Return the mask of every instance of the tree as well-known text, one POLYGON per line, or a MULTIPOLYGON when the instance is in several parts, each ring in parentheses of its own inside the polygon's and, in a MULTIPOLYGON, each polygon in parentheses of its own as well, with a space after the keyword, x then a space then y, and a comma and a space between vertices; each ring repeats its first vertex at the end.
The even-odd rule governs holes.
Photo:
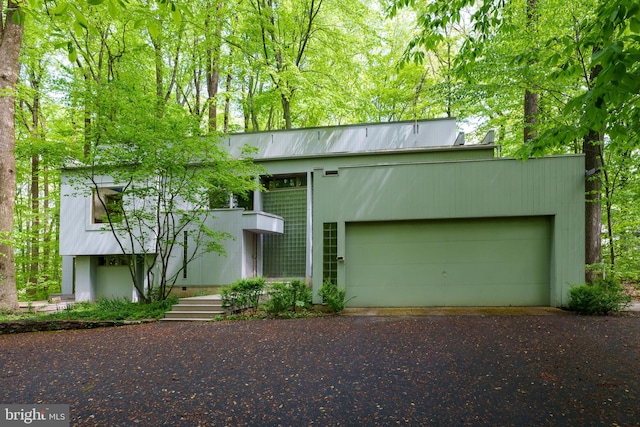
POLYGON ((0 310, 13 310, 18 309, 18 305, 15 274, 14 248, 11 242, 14 222, 15 189, 16 183, 16 166, 14 154, 15 146, 15 94, 19 71, 19 56, 23 33, 23 27, 24 15, 21 8, 23 2, 8 0, 6 4, 0 2, 0 63, 0 310))
POLYGON ((297 82, 309 46, 317 30, 317 21, 324 0, 312 0, 303 2, 287 1, 280 4, 271 0, 250 0, 260 32, 260 38, 262 46, 262 59, 269 72, 270 79, 280 98, 285 129, 292 128, 291 107, 291 101, 298 87, 297 82))
MULTIPOLYGON (((602 175, 604 151, 604 134, 608 135, 615 143, 621 140, 628 142, 628 129, 637 134, 634 130, 640 125, 639 103, 640 80, 640 5, 636 2, 624 0, 602 2, 598 5, 594 18, 580 23, 584 34, 578 46, 579 51, 585 53, 583 72, 587 81, 586 89, 570 100, 565 110, 570 114, 579 114, 578 130, 583 136, 583 149, 588 177, 586 183, 587 200, 586 211, 587 232, 586 263, 592 266, 599 266, 602 260, 601 247, 601 225, 602 175)), ((590 268, 586 279, 591 283, 602 274, 600 269, 590 268)))
MULTIPOLYGON (((587 172, 585 183, 586 265, 601 265, 601 213, 603 137, 607 133, 612 139, 621 134, 620 117, 633 120, 637 115, 638 71, 638 38, 634 33, 640 25, 637 15, 640 6, 630 0, 619 0, 591 5, 583 2, 550 2, 540 3, 534 0, 519 2, 486 1, 478 4, 472 0, 437 1, 428 4, 420 17, 420 33, 412 43, 414 55, 423 55, 423 50, 442 40, 440 32, 450 22, 459 22, 467 17, 471 20, 473 29, 458 55, 459 72, 466 78, 477 75, 483 84, 495 80, 495 76, 524 88, 525 96, 523 120, 519 128, 523 130, 526 144, 514 150, 523 157, 573 149, 584 154, 587 172), (504 74, 494 72, 492 77, 478 72, 477 65, 485 61, 489 54, 501 48, 495 41, 501 41, 510 47, 511 65, 504 74), (536 36, 532 43, 513 43, 533 31, 536 36), (546 109, 543 115, 537 107, 546 109)), ((392 9, 414 4, 413 0, 397 0, 392 9)), ((594 282, 599 272, 588 268, 587 281, 594 282)), ((503 83, 496 86, 498 91, 510 90, 503 83)), ((508 116, 514 112, 506 110, 508 116)))
POLYGON ((216 135, 200 136, 199 117, 190 116, 179 106, 167 103, 161 120, 156 116, 157 99, 154 93, 146 93, 136 86, 144 83, 121 74, 121 80, 114 82, 104 89, 100 103, 103 109, 96 112, 103 134, 100 139, 102 143, 94 148, 85 167, 78 168, 73 181, 75 190, 98 201, 104 214, 103 230, 113 235, 123 255, 133 257, 128 264, 132 281, 141 300, 146 302, 167 297, 179 275, 193 259, 207 252, 223 252, 222 241, 229 236, 217 232, 211 227, 208 191, 214 189, 225 194, 233 193, 241 196, 258 188, 259 169, 248 159, 231 159, 216 135), (175 271, 170 269, 172 258, 183 253, 183 265, 175 271), (108 194, 102 186, 102 177, 107 177, 115 183, 108 194))

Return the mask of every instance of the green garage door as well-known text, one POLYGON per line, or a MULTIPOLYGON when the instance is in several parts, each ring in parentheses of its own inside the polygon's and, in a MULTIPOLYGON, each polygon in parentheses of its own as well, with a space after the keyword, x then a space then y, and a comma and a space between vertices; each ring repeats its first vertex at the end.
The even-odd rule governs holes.
POLYGON ((550 302, 550 249, 551 221, 549 217, 520 217, 514 218, 348 223, 346 227, 345 273, 348 296, 356 296, 348 305, 355 307, 465 306, 547 306, 550 302))

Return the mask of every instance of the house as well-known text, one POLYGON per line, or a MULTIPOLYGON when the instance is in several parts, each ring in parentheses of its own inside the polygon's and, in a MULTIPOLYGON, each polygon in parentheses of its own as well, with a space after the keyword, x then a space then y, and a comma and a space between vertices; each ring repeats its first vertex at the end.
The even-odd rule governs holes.
MULTIPOLYGON (((192 294, 197 290, 227 285, 243 277, 303 278, 313 286, 314 302, 320 302, 317 292, 326 279, 346 288, 350 306, 561 306, 567 303, 569 285, 584 282, 584 158, 579 154, 524 160, 499 157, 499 147, 489 143, 464 146, 464 136, 457 133, 454 118, 316 128, 227 135, 222 142, 231 153, 238 155, 244 143, 258 148, 254 159, 269 173, 261 179, 268 192, 256 192, 251 198, 214 209, 211 227, 231 233, 235 239, 225 241, 226 257, 210 252, 193 261, 178 279, 175 291, 192 294)), ((60 246, 64 261, 63 293, 74 293, 79 301, 104 297, 136 298, 122 252, 101 226, 90 196, 76 196, 69 186, 73 168, 63 170, 60 246)), ((119 188, 104 177, 103 191, 118 199, 119 188)))

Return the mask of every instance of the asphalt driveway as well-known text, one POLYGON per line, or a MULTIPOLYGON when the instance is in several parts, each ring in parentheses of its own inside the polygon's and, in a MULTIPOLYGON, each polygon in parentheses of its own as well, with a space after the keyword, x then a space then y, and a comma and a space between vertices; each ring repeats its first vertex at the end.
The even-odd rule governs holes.
POLYGON ((0 403, 23 403, 70 404, 72 425, 127 426, 226 426, 443 425, 452 426, 475 425, 640 425, 640 316, 627 314, 619 317, 450 315, 446 316, 345 316, 310 319, 199 323, 161 323, 90 330, 0 335, 0 403))

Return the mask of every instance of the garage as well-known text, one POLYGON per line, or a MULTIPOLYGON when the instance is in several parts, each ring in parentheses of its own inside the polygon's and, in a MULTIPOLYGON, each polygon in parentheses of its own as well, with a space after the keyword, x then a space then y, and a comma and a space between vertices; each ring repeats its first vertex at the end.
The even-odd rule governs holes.
POLYGON ((550 258, 552 217, 536 216, 532 217, 519 217, 407 221, 361 222, 346 224, 345 281, 348 297, 355 296, 348 305, 354 307, 468 306, 550 306, 550 258))

